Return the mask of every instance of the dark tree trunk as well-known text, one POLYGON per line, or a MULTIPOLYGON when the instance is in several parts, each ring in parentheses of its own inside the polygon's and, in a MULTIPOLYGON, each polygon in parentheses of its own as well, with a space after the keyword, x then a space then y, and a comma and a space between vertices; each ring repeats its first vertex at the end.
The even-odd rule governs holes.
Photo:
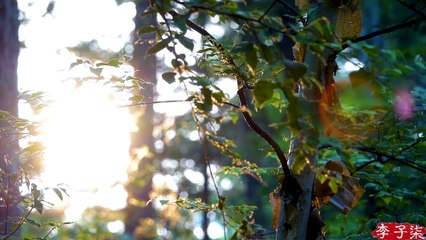
POLYGON ((1 170, 0 177, 0 232, 2 235, 10 233, 12 224, 19 216, 17 196, 18 196, 17 177, 19 162, 17 157, 18 147, 17 134, 13 127, 13 117, 17 117, 17 65, 20 46, 18 35, 18 30, 20 22, 18 18, 19 13, 16 0, 0 0, 0 166, 1 170), (5 115, 6 112, 11 115, 5 115))
MULTIPOLYGON (((150 193, 152 190, 152 178, 154 171, 154 158, 152 154, 148 154, 141 159, 133 152, 137 149, 147 147, 150 153, 154 153, 153 125, 154 113, 153 106, 149 104, 145 106, 135 107, 132 112, 138 116, 137 122, 138 130, 132 135, 131 149, 133 161, 138 161, 138 169, 136 173, 132 173, 131 181, 127 187, 129 199, 136 199, 142 202, 146 202, 150 200, 150 193)), ((147 1, 136 1, 137 14, 135 20, 135 34, 134 50, 132 64, 135 70, 135 77, 141 78, 149 84, 143 85, 143 89, 138 93, 144 96, 144 101, 148 102, 153 100, 155 92, 154 88, 156 84, 156 61, 155 56, 145 57, 145 53, 150 46, 149 42, 156 38, 154 35, 148 34, 139 39, 136 35, 137 30, 142 26, 155 25, 155 15, 151 15, 145 16, 142 20, 139 16, 148 8, 147 1)), ((126 211, 126 217, 125 230, 127 234, 132 235, 137 239, 152 239, 155 233, 155 229, 147 223, 152 223, 155 213, 151 204, 145 207, 135 206, 129 200, 126 211)))

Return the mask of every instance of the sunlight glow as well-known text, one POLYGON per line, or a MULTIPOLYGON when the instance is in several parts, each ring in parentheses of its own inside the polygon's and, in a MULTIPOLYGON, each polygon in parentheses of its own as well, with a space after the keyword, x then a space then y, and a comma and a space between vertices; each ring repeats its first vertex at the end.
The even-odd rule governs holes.
POLYGON ((126 109, 117 109, 113 104, 110 91, 104 87, 93 84, 85 84, 62 98, 45 113, 48 117, 45 127, 44 143, 46 147, 44 164, 45 168, 41 176, 41 180, 48 185, 64 183, 70 186, 71 190, 70 209, 66 210, 67 218, 78 219, 84 208, 96 205, 113 209, 119 209, 125 207, 127 194, 122 184, 127 180, 127 172, 129 161, 128 149, 130 138, 129 127, 132 120, 126 109))
POLYGON ((358 59, 353 58, 351 59, 350 59, 344 63, 343 69, 348 72, 356 71, 363 67, 365 65, 358 60, 358 59))
POLYGON ((122 221, 116 220, 118 221, 113 221, 108 223, 107 226, 108 230, 113 233, 123 233, 124 231, 124 227, 125 229, 124 223, 122 221))
POLYGON ((215 239, 223 237, 224 234, 223 230, 223 226, 217 222, 213 222, 211 223, 210 223, 207 229, 207 233, 210 239, 215 239))
POLYGON ((106 92, 98 86, 94 85, 77 90, 54 105, 49 114, 50 117, 46 125, 46 137, 45 172, 43 179, 65 183, 79 189, 95 189, 101 186, 113 185, 117 180, 124 181, 126 177, 127 157, 120 153, 126 153, 129 145, 128 121, 126 117, 126 111, 122 109, 117 109, 112 106, 106 92))
MULTIPOLYGON (((95 40, 102 51, 119 51, 130 42, 130 35, 134 28, 133 18, 136 14, 134 2, 125 2, 119 5, 113 0, 55 0, 55 7, 51 13, 44 14, 50 0, 18 0, 23 20, 19 30, 19 37, 25 46, 20 52, 18 73, 20 90, 43 91, 51 100, 55 100, 54 104, 42 112, 41 119, 46 119, 41 137, 46 148, 44 160, 44 170, 35 182, 40 182, 41 186, 53 187, 61 183, 69 186, 69 198, 65 197, 63 202, 57 201, 57 196, 46 196, 47 200, 51 200, 56 206, 65 208, 66 221, 78 221, 86 207, 100 206, 113 209, 120 209, 125 206, 127 195, 123 185, 127 178, 129 155, 130 132, 135 123, 127 109, 115 107, 120 104, 116 98, 125 98, 108 87, 86 83, 80 88, 74 89, 75 83, 73 79, 90 76, 90 72, 79 67, 69 71, 70 64, 78 59, 77 54, 68 50, 83 41, 87 42, 95 40)), ((32 112, 28 107, 20 104, 20 117, 31 118, 32 112)), ((129 66, 124 71, 133 71, 129 66)), ((104 74, 108 74, 109 70, 105 69, 104 74)), ((121 76, 115 72, 115 76, 121 76)))

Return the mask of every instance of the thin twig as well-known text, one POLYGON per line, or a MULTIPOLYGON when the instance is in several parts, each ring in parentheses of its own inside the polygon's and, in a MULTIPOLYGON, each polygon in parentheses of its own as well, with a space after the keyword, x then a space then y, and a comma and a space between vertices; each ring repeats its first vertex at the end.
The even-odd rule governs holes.
MULTIPOLYGON (((197 12, 197 10, 201 10, 213 13, 220 15, 227 16, 235 19, 242 20, 249 22, 254 22, 259 24, 267 28, 276 32, 281 33, 287 34, 290 32, 286 29, 279 29, 269 25, 263 22, 261 18, 259 21, 259 19, 248 17, 234 13, 225 12, 217 9, 216 8, 212 8, 199 5, 189 5, 182 2, 177 2, 188 8, 190 8, 197 12)), ((173 17, 179 15, 173 10, 169 11, 169 12, 173 17)))
POLYGON ((274 0, 265 12, 259 17, 258 22, 261 22, 265 16, 268 16, 266 15, 270 12, 277 2, 277 0, 274 0))
POLYGON ((298 16, 302 21, 303 17, 304 16, 300 15, 300 12, 296 10, 286 2, 281 0, 278 0, 278 2, 291 12, 293 14, 297 16, 298 16))
POLYGON ((12 236, 21 228, 25 221, 28 217, 34 208, 34 206, 32 206, 28 212, 26 214, 21 220, 13 231, 4 238, 4 239, 8 239, 12 236))
POLYGON ((375 162, 377 162, 380 160, 376 158, 376 159, 369 161, 359 166, 354 170, 350 173, 353 174, 366 167, 371 164, 375 162))
POLYGON ((425 138, 418 138, 417 140, 408 146, 407 146, 399 151, 399 155, 400 154, 410 149, 415 147, 417 145, 425 141, 425 138))
MULTIPOLYGON (((200 121, 198 117, 192 104, 191 105, 191 112, 196 124, 197 128, 197 130, 201 145, 202 148, 203 158, 207 167, 214 186, 217 197, 218 198, 218 202, 222 201, 222 198, 220 194, 218 186, 214 177, 207 151, 206 138, 206 129, 202 126, 200 121)), ((223 209, 220 209, 223 220, 224 226, 224 239, 226 240, 226 222, 225 213, 223 209)), ((184 85, 185 89, 188 96, 189 96, 187 88, 185 84, 184 85)), ((205 179, 206 182, 209 179, 205 179)))
MULTIPOLYGON (((172 103, 182 103, 191 102, 191 100, 187 99, 183 100, 167 100, 157 101, 143 102, 131 104, 125 105, 121 105, 118 107, 123 108, 139 106, 144 106, 157 104, 172 103)), ((223 101, 222 103, 225 105, 227 105, 235 108, 238 109, 241 107, 237 105, 229 102, 223 101)))
POLYGON ((138 106, 142 106, 158 104, 169 103, 181 103, 188 102, 191 100, 164 100, 160 101, 157 101, 143 102, 126 105, 122 105, 118 107, 123 108, 138 106))
MULTIPOLYGON (((426 166, 423 166, 413 161, 411 161, 407 159, 403 159, 395 156, 388 153, 382 152, 373 147, 361 146, 348 146, 347 149, 352 149, 356 150, 373 154, 377 156, 377 158, 376 159, 363 164, 354 170, 353 172, 356 172, 361 169, 373 163, 378 161, 384 163, 390 160, 397 162, 417 170, 423 173, 426 173, 426 166), (387 161, 382 160, 383 156, 384 157, 388 159, 387 161)), ((337 148, 334 145, 326 143, 321 145, 317 146, 316 150, 318 151, 325 148, 337 148)), ((415 141, 416 144, 413 145, 419 144, 416 142, 415 141)))
POLYGON ((402 159, 394 156, 390 154, 378 151, 374 148, 369 147, 351 146, 353 147, 349 147, 349 148, 374 154, 378 156, 382 156, 394 161, 398 162, 402 164, 417 170, 421 172, 426 173, 426 167, 412 161, 406 159, 402 159))
POLYGON ((418 14, 422 16, 424 16, 426 15, 422 12, 425 7, 424 5, 420 10, 416 9, 413 5, 410 5, 405 2, 401 0, 397 0, 398 4, 399 3, 413 12, 414 13, 405 20, 402 22, 405 22, 412 18, 414 16, 418 14))

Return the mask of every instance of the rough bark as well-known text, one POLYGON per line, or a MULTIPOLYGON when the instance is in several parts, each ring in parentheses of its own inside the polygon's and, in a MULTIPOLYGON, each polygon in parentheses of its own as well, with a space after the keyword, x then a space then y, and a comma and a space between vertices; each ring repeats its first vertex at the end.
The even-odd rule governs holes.
MULTIPOLYGON (((151 204, 143 207, 132 204, 132 199, 136 199, 142 202, 148 202, 150 199, 150 194, 152 190, 152 178, 154 171, 154 159, 152 154, 145 155, 141 160, 134 151, 147 146, 149 153, 154 153, 153 125, 154 113, 153 106, 149 104, 145 106, 135 107, 131 111, 138 116, 137 122, 138 130, 132 135, 131 149, 133 160, 138 162, 138 172, 130 174, 136 178, 127 187, 129 197, 128 205, 125 211, 126 217, 125 230, 127 234, 134 236, 135 239, 152 239, 151 233, 156 233, 148 223, 153 223, 155 212, 151 204)), ((156 61, 155 56, 145 57, 145 53, 150 46, 149 42, 156 38, 153 34, 144 34, 141 38, 137 37, 136 32, 140 27, 155 24, 155 15, 146 15, 143 19, 139 17, 148 7, 147 1, 136 1, 137 14, 135 18, 134 49, 132 64, 135 70, 135 77, 141 78, 148 83, 144 84, 142 89, 138 94, 143 95, 145 101, 149 102, 154 100, 156 80, 156 61)))
POLYGON ((13 117, 17 117, 17 97, 18 93, 17 86, 17 66, 20 46, 18 36, 18 30, 20 22, 18 18, 19 13, 16 0, 1 0, 0 3, 0 115, 0 167, 2 171, 0 173, 0 232, 2 235, 10 233, 12 223, 16 221, 19 214, 17 197, 19 194, 17 184, 17 175, 19 164, 17 153, 19 148, 17 138, 17 134, 13 127, 13 117), (5 111, 10 115, 6 118, 5 111))

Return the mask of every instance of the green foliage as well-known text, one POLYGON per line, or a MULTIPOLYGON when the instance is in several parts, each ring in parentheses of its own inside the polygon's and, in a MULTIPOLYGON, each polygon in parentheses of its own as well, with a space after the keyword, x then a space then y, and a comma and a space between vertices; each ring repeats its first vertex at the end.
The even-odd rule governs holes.
MULTIPOLYGON (((258 181, 267 184, 264 179, 273 179, 275 185, 283 175, 276 162, 266 163, 262 160, 248 161, 239 150, 254 152, 249 146, 240 147, 224 132, 212 130, 205 126, 213 122, 227 129, 229 124, 239 124, 241 118, 251 118, 265 122, 276 130, 278 135, 287 140, 292 138, 285 134, 292 133, 292 137, 302 136, 304 149, 296 149, 292 152, 295 156, 292 172, 299 175, 306 166, 310 166, 309 158, 316 154, 318 167, 330 160, 341 160, 354 176, 360 178, 367 192, 361 201, 349 216, 344 217, 326 207, 327 223, 344 218, 341 224, 332 223, 328 229, 331 236, 361 238, 370 235, 372 228, 352 231, 357 221, 365 223, 370 219, 380 219, 381 214, 392 211, 418 207, 424 194, 417 185, 406 186, 400 181, 413 181, 422 182, 420 175, 425 173, 425 163, 421 157, 424 152, 424 123, 420 120, 424 111, 424 97, 422 84, 425 80, 420 77, 425 70, 425 63, 420 55, 411 58, 398 49, 382 48, 361 41, 356 43, 336 41, 336 31, 341 31, 341 25, 333 26, 328 19, 322 17, 308 21, 292 13, 286 15, 300 25, 293 24, 290 31, 280 17, 280 7, 272 3, 270 10, 255 4, 251 7, 240 2, 191 1, 174 3, 159 1, 153 7, 163 18, 156 30, 148 28, 157 33, 157 41, 147 53, 155 53, 163 49, 170 51, 175 57, 172 61, 173 71, 169 69, 161 76, 169 83, 177 82, 194 86, 198 89, 186 100, 192 103, 194 116, 198 125, 198 131, 217 149, 231 160, 231 166, 222 166, 217 176, 223 178, 231 176, 239 178, 244 175, 249 175, 258 181), (323 56, 331 51, 336 53, 338 61, 351 62, 355 59, 362 59, 359 70, 348 72, 346 78, 337 83, 338 109, 326 108, 322 110, 316 96, 304 96, 296 92, 295 88, 318 88, 324 91, 320 73, 329 62, 323 56), (194 42, 185 36, 189 28, 203 37, 203 47, 195 54, 198 66, 190 66, 176 48, 178 42, 189 50, 194 50, 194 42), (408 120, 398 119, 398 90, 404 85, 417 85, 409 93, 413 100, 412 114, 408 120), (193 16, 194 11, 203 16, 219 16, 219 24, 225 28, 227 37, 215 39, 203 28, 201 16, 193 16), (215 86, 215 81, 223 77, 232 78, 238 86, 238 100, 226 98, 222 90, 215 86), (286 58, 279 39, 285 35, 295 41, 299 51, 296 55, 297 62, 286 58), (302 61, 307 50, 318 60, 316 66, 302 61), (255 108, 245 105, 240 92, 245 91, 255 108), (279 121, 272 121, 263 114, 273 108, 273 115, 279 121), (321 145, 333 146, 322 150, 321 145), (375 202, 374 206, 368 206, 368 201, 375 202), (239 27, 229 28, 231 22, 239 27), (212 113, 214 108, 219 109, 218 113, 212 113), (314 140, 319 132, 319 141, 314 140), (240 106, 231 102, 241 102, 240 106), (407 84, 407 79, 414 80, 407 84)), ((198 199, 180 199, 176 203, 179 207, 197 211, 223 211, 224 221, 230 221, 228 199, 224 203, 222 194, 217 192, 217 204, 208 204, 198 199)), ((230 237, 235 239, 247 236, 263 236, 251 230, 247 217, 236 221, 238 227, 230 237)), ((343 184, 342 179, 318 172, 317 177, 322 184, 327 181, 332 193, 338 193, 343 184)), ((260 159, 270 156, 277 157, 276 152, 269 149, 255 156, 260 159)), ((313 16, 320 14, 313 8, 306 11, 313 16)), ((282 12, 289 11, 288 6, 282 12)))

